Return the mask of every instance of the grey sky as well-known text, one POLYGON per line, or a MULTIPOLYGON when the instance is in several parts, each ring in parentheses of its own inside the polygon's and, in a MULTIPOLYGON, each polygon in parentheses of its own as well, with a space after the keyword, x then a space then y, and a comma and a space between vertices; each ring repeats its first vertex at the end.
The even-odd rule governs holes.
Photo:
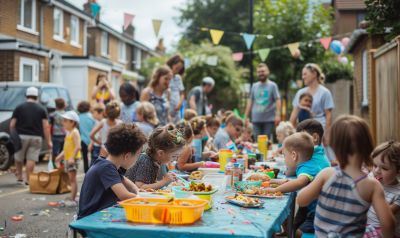
MULTIPOLYGON (((135 39, 151 48, 156 46, 158 41, 154 33, 152 23, 152 19, 158 19, 163 20, 160 31, 159 36, 163 38, 168 51, 170 51, 173 44, 179 40, 181 30, 174 21, 174 17, 179 16, 179 12, 176 9, 186 2, 186 0, 98 0, 98 2, 101 7, 101 20, 118 31, 122 31, 123 19, 124 13, 129 13, 135 15, 133 23, 136 29, 135 34, 135 39)), ((88 0, 67 0, 81 9, 83 5, 88 0)))

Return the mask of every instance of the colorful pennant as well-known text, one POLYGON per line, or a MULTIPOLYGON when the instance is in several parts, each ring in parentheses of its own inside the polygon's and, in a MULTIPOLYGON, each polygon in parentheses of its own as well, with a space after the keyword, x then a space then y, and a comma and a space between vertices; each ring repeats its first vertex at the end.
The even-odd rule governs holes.
POLYGON ((233 53, 232 56, 233 60, 236 61, 241 61, 243 58, 243 52, 239 52, 237 53, 233 53))
POLYGON ((249 49, 250 49, 255 39, 255 35, 253 34, 243 33, 243 35, 242 35, 244 40, 248 50, 249 49))
POLYGON ((93 18, 97 18, 96 17, 100 11, 100 7, 101 9, 100 4, 99 6, 96 2, 92 2, 90 5, 91 9, 91 14, 93 18))
POLYGON ((294 56, 296 52, 297 49, 299 48, 300 44, 299 42, 295 42, 297 43, 292 43, 287 45, 287 46, 289 49, 292 56, 294 56))
POLYGON ((263 62, 267 59, 270 52, 270 49, 268 48, 264 49, 262 49, 258 50, 259 56, 262 62, 263 62))
POLYGON ((124 30, 126 30, 127 29, 129 25, 131 25, 134 18, 134 15, 128 13, 124 13, 124 30))
POLYGON ((154 19, 152 21, 153 27, 156 37, 158 37, 161 25, 162 24, 162 20, 154 19))
POLYGON ((329 48, 329 46, 332 40, 332 37, 324 37, 326 38, 322 38, 319 40, 321 44, 325 49, 326 50, 330 49, 329 48))
POLYGON ((214 45, 218 45, 221 39, 224 34, 224 31, 223 31, 212 29, 209 30, 211 37, 212 41, 214 45))

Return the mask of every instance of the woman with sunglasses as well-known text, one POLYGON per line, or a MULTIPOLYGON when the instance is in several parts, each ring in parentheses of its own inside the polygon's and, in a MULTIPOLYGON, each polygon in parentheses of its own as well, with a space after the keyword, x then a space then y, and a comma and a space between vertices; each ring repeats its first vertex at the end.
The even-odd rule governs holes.
POLYGON ((306 64, 302 71, 302 78, 306 87, 298 90, 293 100, 293 110, 291 114, 290 121, 294 126, 296 125, 298 114, 300 110, 300 105, 299 101, 301 96, 305 93, 309 93, 312 95, 313 99, 311 111, 314 115, 314 119, 318 120, 324 127, 326 132, 330 128, 332 119, 332 111, 334 107, 334 103, 331 92, 327 88, 323 86, 324 78, 325 77, 322 71, 318 65, 313 63, 308 63, 310 64, 306 64))
POLYGON ((225 128, 218 130, 217 134, 215 135, 214 144, 217 150, 224 149, 228 149, 235 150, 235 148, 237 148, 235 144, 235 140, 239 138, 243 130, 244 123, 243 120, 238 117, 234 115, 230 115, 227 119, 225 128))

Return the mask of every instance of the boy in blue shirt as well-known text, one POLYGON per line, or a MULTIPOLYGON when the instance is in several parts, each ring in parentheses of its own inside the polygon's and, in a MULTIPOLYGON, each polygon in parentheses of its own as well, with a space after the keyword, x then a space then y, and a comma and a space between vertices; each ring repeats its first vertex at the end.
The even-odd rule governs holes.
POLYGON ((121 124, 110 129, 105 145, 109 155, 106 159, 99 159, 95 161, 86 174, 81 189, 79 204, 78 219, 82 218, 98 211, 102 210, 115 204, 119 201, 135 197, 139 189, 135 184, 118 172, 120 168, 128 169, 134 165, 141 151, 142 147, 146 142, 146 137, 136 125, 132 124, 121 124))
POLYGON ((324 148, 321 144, 324 133, 324 131, 323 127, 321 123, 314 119, 308 119, 303 121, 297 125, 296 130, 298 132, 306 132, 312 136, 313 138, 314 148, 314 152, 312 156, 318 163, 322 169, 331 166, 330 162, 327 156, 326 155, 324 148))
MULTIPOLYGON (((291 180, 275 188, 269 188, 268 191, 273 192, 280 192, 284 193, 291 192, 295 192, 307 186, 317 175, 322 169, 318 160, 312 156, 314 151, 313 137, 305 132, 297 132, 285 138, 283 145, 283 152, 287 169, 291 171, 296 171, 296 179, 291 180)), ((310 207, 295 216, 301 215, 302 219, 299 219, 300 223, 296 229, 299 228, 302 232, 313 233, 313 223, 316 204, 316 201, 312 204, 308 206, 310 207)))

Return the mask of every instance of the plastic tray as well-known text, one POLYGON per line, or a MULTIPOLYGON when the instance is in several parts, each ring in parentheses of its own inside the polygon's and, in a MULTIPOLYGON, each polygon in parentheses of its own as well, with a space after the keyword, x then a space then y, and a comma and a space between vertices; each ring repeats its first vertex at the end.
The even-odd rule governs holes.
POLYGON ((201 218, 203 214, 205 206, 209 203, 205 200, 174 199, 162 198, 132 198, 119 203, 125 210, 126 218, 128 221, 140 223, 163 224, 172 224, 181 225, 192 224, 201 218), (149 201, 149 204, 144 203, 149 201))

